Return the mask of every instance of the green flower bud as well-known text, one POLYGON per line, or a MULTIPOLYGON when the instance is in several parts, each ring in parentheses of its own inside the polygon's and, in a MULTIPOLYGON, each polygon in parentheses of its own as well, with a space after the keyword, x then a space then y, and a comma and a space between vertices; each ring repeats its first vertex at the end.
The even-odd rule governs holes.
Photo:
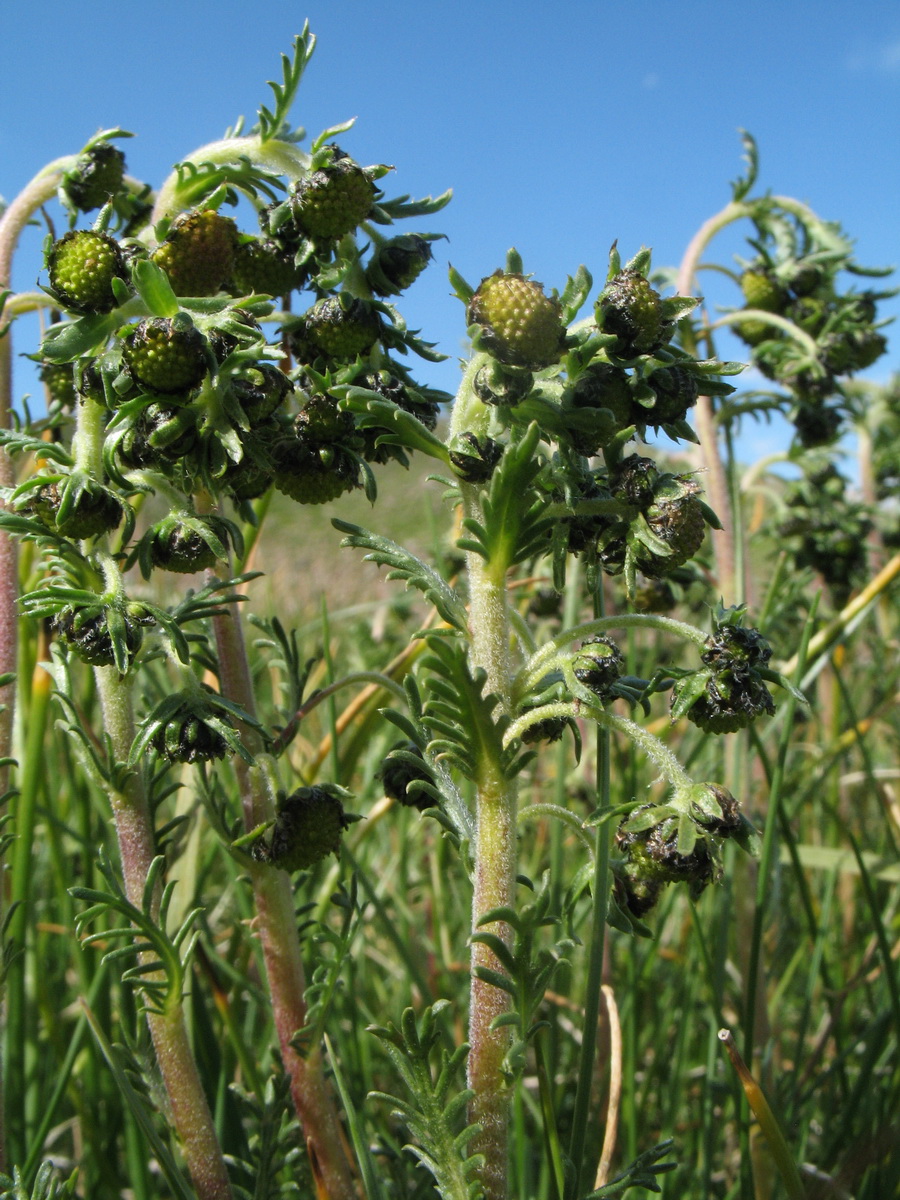
POLYGON ((89 230, 69 231, 51 246, 47 261, 51 287, 66 308, 78 314, 97 314, 109 312, 116 307, 117 302, 112 286, 114 279, 126 280, 127 274, 123 256, 117 242, 106 234, 89 230))
POLYGON ((621 676, 624 669, 624 659, 616 643, 611 639, 603 635, 595 635, 585 640, 573 661, 574 673, 577 680, 603 700, 608 699, 611 689, 621 676))
POLYGON ((381 780, 385 795, 408 807, 414 807, 422 811, 434 805, 432 798, 423 791, 409 792, 410 785, 416 782, 432 783, 432 777, 420 748, 412 741, 397 743, 389 752, 377 774, 381 780))
POLYGON ((338 855, 344 830, 353 822, 345 812, 342 800, 347 794, 344 790, 327 784, 310 787, 302 787, 289 796, 279 806, 267 856, 269 862, 281 870, 292 872, 313 867, 330 854, 338 855))
POLYGON ((482 281, 469 304, 467 313, 468 323, 480 325, 482 344, 493 356, 506 365, 531 370, 541 370, 559 361, 564 350, 565 334, 559 301, 546 296, 542 286, 520 274, 498 271, 482 281))

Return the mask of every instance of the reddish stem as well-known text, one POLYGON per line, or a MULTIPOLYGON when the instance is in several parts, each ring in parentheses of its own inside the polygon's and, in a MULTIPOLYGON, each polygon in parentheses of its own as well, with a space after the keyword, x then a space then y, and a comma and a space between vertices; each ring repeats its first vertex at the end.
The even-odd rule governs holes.
MULTIPOLYGON (((304 1057, 294 1046, 293 1038, 306 1023, 305 978, 290 875, 267 865, 255 864, 250 869, 257 911, 256 925, 262 945, 274 1017, 284 1067, 289 1077, 292 1099, 305 1136, 330 1200, 357 1200, 356 1187, 333 1094, 325 1078, 320 1048, 313 1046, 304 1057)), ((219 656, 221 693, 241 705, 249 715, 255 715, 255 700, 239 615, 232 606, 230 611, 213 618, 219 656)), ((275 819, 274 805, 259 771, 238 760, 236 769, 243 807, 245 828, 249 831, 275 819)), ((258 754, 264 749, 255 730, 243 727, 243 742, 251 753, 258 754)))

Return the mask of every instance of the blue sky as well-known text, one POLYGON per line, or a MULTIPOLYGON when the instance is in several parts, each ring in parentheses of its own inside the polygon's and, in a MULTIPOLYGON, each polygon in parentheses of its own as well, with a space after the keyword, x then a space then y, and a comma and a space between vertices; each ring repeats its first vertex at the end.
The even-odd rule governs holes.
MULTIPOLYGON (((0 88, 5 120, 0 131, 0 192, 9 199, 47 160, 78 149, 98 128, 119 124, 137 134, 126 146, 130 172, 158 184, 176 161, 270 99, 265 80, 280 76, 279 58, 307 16, 319 43, 293 115, 314 136, 325 126, 355 115, 359 123, 340 142, 359 162, 391 162, 397 170, 383 182, 388 194, 455 192, 450 208, 415 227, 447 233, 449 240, 435 244, 436 262, 405 296, 403 314, 452 360, 418 372, 424 381, 454 389, 464 333, 463 309, 449 294, 445 268, 450 260, 473 284, 503 263, 507 246, 516 245, 528 270, 548 286, 560 286, 582 261, 601 283, 613 239, 627 257, 644 243, 654 248, 654 265, 675 265, 695 228, 729 199, 729 183, 742 169, 739 127, 750 129, 760 145, 762 187, 801 198, 856 238, 859 261, 867 265, 900 264, 900 4, 874 0, 855 6, 764 0, 748 5, 722 0, 586 0, 540 3, 331 0, 195 3, 149 2, 139 7, 102 2, 26 4, 10 0, 3 15, 7 53, 0 88)), ((13 284, 32 287, 39 267, 37 233, 23 245, 13 284)), ((900 336, 890 328, 890 352, 869 374, 880 380, 900 368, 900 336)), ((727 263, 742 245, 740 233, 722 239, 717 256, 727 263)), ((756 439, 762 449, 779 434, 762 429, 756 439)), ((896 299, 884 311, 900 314, 896 299)))

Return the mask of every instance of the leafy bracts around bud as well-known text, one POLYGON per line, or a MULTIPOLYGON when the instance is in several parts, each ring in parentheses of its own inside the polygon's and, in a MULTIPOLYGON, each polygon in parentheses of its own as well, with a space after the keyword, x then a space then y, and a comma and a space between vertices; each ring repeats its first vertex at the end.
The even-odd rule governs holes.
POLYGON ((107 448, 117 468, 132 469, 151 468, 171 472, 172 464, 182 461, 198 443, 197 414, 192 406, 175 407, 155 402, 141 408, 131 421, 118 427, 107 441, 107 448))
POLYGON ((746 727, 761 715, 774 713, 775 707, 765 681, 783 682, 767 667, 772 649, 757 630, 736 624, 740 610, 730 610, 718 623, 707 641, 701 657, 705 669, 684 673, 675 681, 671 702, 672 720, 685 716, 704 731, 717 734, 732 732, 746 727))
POLYGON ((532 371, 548 367, 559 361, 564 350, 565 330, 559 301, 545 295, 542 285, 520 274, 498 271, 482 281, 469 303, 467 313, 468 324, 479 326, 478 344, 504 364, 532 371))
POLYGON ((742 814, 738 802, 727 789, 712 783, 697 783, 681 788, 667 804, 641 806, 622 822, 616 834, 615 845, 622 857, 615 869, 615 897, 620 906, 634 917, 640 918, 653 908, 669 883, 687 882, 692 898, 696 899, 708 885, 721 877, 720 848, 722 841, 733 840, 750 855, 757 854, 758 835, 752 825, 742 814))
MULTIPOLYGON (((588 411, 606 410, 609 414, 607 438, 631 425, 636 425, 646 419, 646 414, 636 405, 628 374, 625 370, 607 363, 599 362, 590 365, 577 379, 568 396, 568 404, 576 414, 588 411)), ((587 455, 593 454, 604 442, 581 444, 576 430, 573 437, 576 450, 587 455)))
POLYGON ((695 825, 684 840, 677 815, 667 815, 659 820, 659 813, 649 805, 640 809, 620 825, 615 838, 615 845, 622 858, 615 875, 615 896, 620 905, 635 917, 641 918, 656 905, 665 887, 670 883, 683 882, 688 884, 692 898, 697 899, 710 882, 720 879, 721 871, 714 839, 704 834, 695 825))
POLYGON ((300 363, 311 363, 318 355, 337 360, 352 360, 370 350, 381 335, 381 322, 375 309, 365 301, 344 295, 330 297, 319 302, 307 312, 300 327, 293 330, 290 340, 293 349, 300 363))
POLYGON ((601 332, 616 337, 611 349, 618 357, 627 359, 655 353, 668 344, 674 332, 676 322, 695 308, 700 301, 694 298, 679 296, 663 299, 646 277, 650 264, 650 252, 645 247, 621 269, 618 253, 614 245, 610 254, 610 272, 607 283, 595 306, 595 320, 601 332))
POLYGON ((629 595, 634 595, 637 572, 655 579, 669 574, 684 565, 701 547, 707 525, 718 527, 717 517, 700 498, 700 488, 690 476, 661 472, 652 460, 634 454, 625 459, 605 478, 602 472, 590 475, 582 494, 583 502, 598 506, 597 515, 577 515, 569 520, 569 549, 596 557, 604 571, 613 576, 624 572, 629 595))
POLYGON ((246 375, 232 379, 232 389, 248 421, 254 426, 270 417, 281 408, 294 387, 292 380, 274 364, 261 361, 252 365, 248 370, 246 375))
POLYGON ((269 846, 260 852, 260 856, 272 865, 289 872, 312 868, 330 854, 338 855, 344 830, 358 817, 346 813, 343 802, 350 793, 330 783, 311 787, 301 787, 280 803, 269 846))
POLYGON ((113 280, 126 281, 127 273, 123 257, 117 242, 106 234, 90 230, 69 231, 51 246, 47 260, 51 288, 63 307, 79 314, 99 314, 111 311, 118 304, 113 286, 113 280))
POLYGON ((53 631, 72 653, 89 665, 102 667, 115 665, 121 673, 125 673, 142 645, 145 627, 154 623, 154 618, 145 606, 136 602, 98 603, 65 607, 58 611, 51 621, 53 631))
POLYGON ((435 236, 424 237, 417 234, 404 234, 379 244, 366 268, 366 279, 373 293, 383 297, 399 294, 412 285, 428 265, 432 257, 430 242, 435 236))
POLYGON ((376 188, 367 172, 346 155, 336 156, 331 164, 314 171, 297 183, 285 204, 288 210, 288 220, 280 225, 278 232, 284 240, 299 240, 302 235, 329 241, 336 240, 355 229, 369 214, 375 200, 376 188))
POLYGON ((514 407, 525 399, 533 389, 535 379, 531 373, 520 369, 507 369, 497 359, 490 358, 475 374, 472 384, 474 393, 483 403, 502 408, 514 407))
POLYGON ((759 835, 755 828, 742 812, 739 803, 729 790, 715 782, 693 783, 682 798, 688 800, 690 818, 707 833, 723 839, 732 839, 748 854, 755 857, 759 851, 759 835))
POLYGON ((175 318, 152 318, 139 323, 124 338, 122 355, 136 383, 153 393, 173 396, 190 392, 202 383, 208 371, 207 346, 204 338, 184 313, 175 318))
POLYGON ((699 486, 691 480, 677 479, 658 488, 653 502, 644 515, 649 536, 639 529, 635 537, 634 561, 637 569, 650 578, 665 576, 685 563, 698 552, 703 542, 708 522, 712 523, 709 510, 699 498, 699 486), (652 538, 659 539, 655 545, 652 538))
POLYGON ((397 743, 387 755, 377 774, 381 781, 386 796, 407 807, 415 807, 421 811, 434 806, 434 799, 425 791, 411 786, 417 783, 433 784, 433 777, 420 748, 412 741, 397 743))
POLYGON ((119 525, 125 514, 123 504, 109 489, 90 479, 82 472, 78 471, 69 476, 37 476, 26 484, 15 503, 15 511, 36 516, 50 529, 64 537, 74 539, 85 539, 108 533, 119 525))
POLYGON ((205 687, 201 689, 194 687, 165 697, 145 719, 135 740, 129 758, 130 765, 138 762, 150 746, 169 763, 191 764, 224 758, 228 753, 238 753, 248 761, 250 757, 242 745, 235 727, 235 720, 253 724, 251 718, 230 701, 205 687))
POLYGON ((599 299, 596 310, 597 323, 604 331, 615 334, 618 340, 617 347, 624 356, 643 353, 651 353, 660 348, 668 339, 669 334, 662 316, 659 294, 641 274, 627 270, 620 273, 609 283, 599 299))
POLYGON ((468 483, 485 483, 490 479, 503 454, 503 446, 489 436, 479 437, 473 433, 467 431, 454 436, 449 447, 449 457, 452 468, 459 478, 468 483))
POLYGON ((72 408, 78 399, 74 379, 74 368, 72 363, 53 363, 48 361, 41 364, 38 374, 52 403, 62 408, 72 408))
POLYGON ((585 640, 573 661, 574 677, 602 700, 609 698, 612 689, 623 673, 624 667, 624 659, 617 645, 609 638, 604 635, 596 635, 585 640))
POLYGON ((89 147, 78 159, 73 169, 64 178, 61 187, 66 198, 72 206, 82 212, 88 212, 101 207, 121 189, 125 167, 125 155, 120 149, 108 141, 101 141, 89 147))
POLYGON ((643 415, 643 420, 658 427, 675 424, 684 420, 688 412, 696 403, 700 388, 698 377, 684 365, 677 363, 657 370, 648 378, 648 384, 656 398, 652 409, 643 415))
POLYGON ((361 485, 360 461, 355 451, 355 434, 353 418, 347 413, 340 411, 333 397, 317 394, 309 400, 294 422, 293 431, 277 439, 272 446, 275 487, 299 503, 312 504, 326 503, 361 485))
POLYGON ((219 562, 227 559, 229 541, 240 555, 242 548, 242 540, 238 528, 230 521, 214 515, 198 516, 184 512, 173 512, 150 528, 138 544, 136 554, 143 574, 148 577, 154 567, 179 573, 189 574, 212 568, 219 562))
POLYGON ((240 242, 235 249, 231 285, 232 292, 239 296, 259 294, 281 297, 305 283, 306 271, 295 266, 293 254, 274 241, 261 238, 252 238, 240 242))

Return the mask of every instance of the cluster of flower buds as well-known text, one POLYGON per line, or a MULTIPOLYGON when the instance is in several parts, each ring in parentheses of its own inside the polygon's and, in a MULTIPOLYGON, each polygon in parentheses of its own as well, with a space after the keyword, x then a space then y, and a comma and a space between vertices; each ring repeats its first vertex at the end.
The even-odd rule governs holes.
POLYGON ((568 549, 575 553, 584 553, 598 560, 608 574, 617 575, 625 571, 633 578, 637 570, 650 579, 666 576, 693 558, 702 544, 707 526, 718 527, 718 520, 700 496, 700 489, 692 477, 663 471, 649 458, 633 455, 619 461, 612 469, 600 468, 590 472, 585 481, 576 513, 568 522, 568 549))
MULTIPOLYGON (((54 577, 42 596, 27 598, 32 615, 50 617, 60 641, 89 664, 130 668, 154 615, 108 586, 107 563, 180 573, 219 570, 242 549, 240 520, 255 520, 250 504, 273 486, 300 503, 322 504, 350 489, 375 486, 369 463, 408 462, 407 450, 377 418, 358 416, 372 402, 390 427, 396 412, 429 437, 445 395, 416 383, 398 356, 437 357, 407 327, 387 298, 401 294, 429 264, 436 233, 390 234, 393 222, 438 211, 449 198, 387 200, 376 183, 390 168, 361 166, 322 137, 306 160, 296 155, 296 177, 284 180, 240 157, 223 175, 208 164, 178 172, 164 189, 166 205, 126 175, 124 155, 106 135, 92 142, 63 177, 59 194, 72 228, 46 243, 47 291, 63 318, 49 330, 36 357, 49 397, 48 416, 34 430, 54 429, 54 441, 38 468, 6 496, 24 535, 39 539, 55 553, 54 577), (223 211, 240 193, 255 200, 260 228, 247 232, 223 211), (135 497, 154 492, 169 505, 164 515, 137 529, 135 497), (276 311, 276 299, 307 295, 298 316, 276 311), (100 208, 92 228, 77 228, 81 214, 100 208), (350 391, 365 398, 355 409, 346 400, 350 391)), ((201 759, 232 747, 223 714, 214 715, 221 730, 186 712, 174 715, 153 744, 164 758, 187 754, 201 759)), ((32 431, 8 435, 11 449, 31 450, 32 431)))
MULTIPOLYGON (((536 489, 561 517, 547 534, 557 565, 569 554, 581 555, 610 574, 624 574, 629 595, 635 596, 638 574, 651 580, 670 575, 689 563, 701 548, 708 524, 718 528, 717 519, 702 499, 694 477, 665 471, 650 458, 625 450, 636 439, 647 441, 651 429, 677 439, 696 440, 688 419, 700 393, 726 396, 735 389, 720 377, 738 372, 739 364, 698 360, 672 342, 679 322, 697 306, 697 299, 677 296, 664 298, 650 282, 650 251, 642 250, 624 265, 613 246, 606 283, 595 300, 590 319, 572 322, 591 292, 591 278, 582 267, 561 295, 547 294, 542 285, 525 275, 517 253, 509 252, 506 271, 496 271, 473 289, 452 271, 456 294, 465 301, 474 355, 469 374, 472 399, 465 423, 455 419, 448 462, 465 484, 488 485, 512 435, 535 423, 549 449, 536 489)), ((557 587, 562 573, 555 568, 557 587)))
POLYGON ((741 813, 739 803, 728 790, 714 783, 692 784, 686 807, 642 805, 620 824, 614 840, 620 858, 615 864, 614 898, 620 909, 638 919, 654 908, 668 884, 685 883, 694 899, 721 876, 720 848, 723 840, 734 839, 751 852, 756 838, 755 830, 741 813))
POLYGON ((866 539, 873 527, 870 513, 864 505, 847 496, 847 482, 834 465, 829 463, 825 467, 805 473, 804 477, 787 485, 785 493, 786 515, 777 528, 780 544, 792 553, 797 568, 813 570, 826 583, 838 607, 842 607, 849 597, 852 589, 865 581, 867 569, 866 539))
MULTIPOLYGON (((416 384, 391 352, 432 354, 380 298, 410 285, 431 258, 432 233, 383 238, 368 223, 390 224, 393 219, 439 208, 446 198, 420 203, 386 202, 375 183, 389 168, 360 166, 333 145, 318 146, 304 175, 292 183, 286 200, 260 207, 260 234, 245 233, 218 209, 222 193, 127 237, 114 236, 115 203, 108 205, 94 229, 73 229, 46 247, 50 292, 67 315, 94 319, 76 340, 59 326, 46 344, 42 372, 60 403, 93 397, 108 410, 106 466, 114 483, 127 489, 134 472, 159 471, 189 494, 202 488, 229 495, 239 504, 260 494, 273 479, 300 503, 319 503, 370 480, 362 462, 405 457, 401 449, 385 450, 371 421, 362 437, 345 436, 339 444, 310 438, 296 423, 297 411, 342 397, 349 385, 365 389, 433 427, 442 394, 416 384), (269 345, 260 322, 272 311, 268 298, 304 289, 311 293, 312 305, 300 315, 281 320, 281 346, 269 345), (341 291, 341 280, 351 271, 374 276, 368 299, 363 286, 341 291), (376 246, 367 265, 353 235, 362 225, 376 246)), ((108 143, 100 143, 89 157, 92 162, 108 143)))
POLYGON ((457 293, 467 301, 467 317, 474 350, 482 353, 473 382, 474 393, 485 403, 502 410, 497 419, 520 422, 537 419, 551 437, 576 454, 591 457, 627 436, 645 437, 648 429, 662 429, 672 437, 694 439, 686 419, 700 392, 726 394, 734 389, 713 376, 736 371, 736 364, 700 362, 671 344, 678 320, 696 307, 697 299, 682 297, 663 298, 649 281, 650 254, 645 249, 623 266, 614 246, 607 281, 594 306, 593 320, 568 329, 567 322, 587 296, 591 281, 583 270, 562 297, 546 294, 542 285, 522 274, 519 258, 511 251, 507 269, 486 277, 474 291, 456 276, 457 293))
POLYGON ((832 443, 839 435, 846 409, 841 380, 873 365, 888 348, 877 317, 877 302, 895 294, 891 291, 841 289, 839 277, 844 270, 864 274, 851 260, 850 245, 832 228, 822 230, 817 222, 805 222, 774 210, 763 210, 757 218, 756 258, 746 263, 740 279, 747 317, 735 324, 738 334, 752 348, 753 362, 764 376, 790 391, 789 414, 801 445, 809 447, 832 443))
POLYGON ((702 669, 678 671, 671 697, 672 720, 685 716, 705 732, 717 734, 733 732, 748 727, 758 716, 774 714, 775 706, 766 681, 783 685, 785 681, 768 667, 772 651, 766 639, 756 630, 742 626, 743 608, 720 610, 701 656, 702 669))

